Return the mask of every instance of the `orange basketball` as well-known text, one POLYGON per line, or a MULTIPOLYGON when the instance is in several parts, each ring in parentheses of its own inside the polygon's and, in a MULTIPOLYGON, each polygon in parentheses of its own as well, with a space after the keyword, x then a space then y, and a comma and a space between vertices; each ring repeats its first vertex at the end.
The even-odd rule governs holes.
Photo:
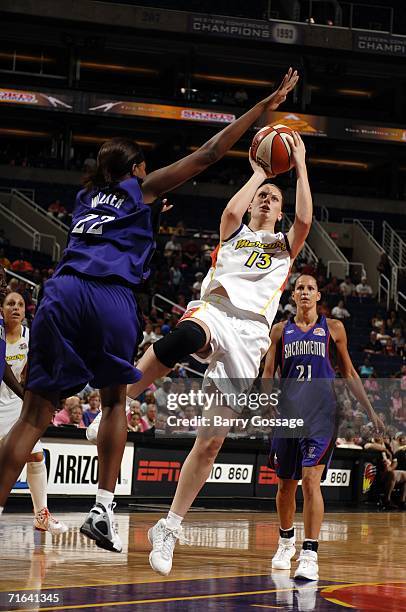
POLYGON ((289 171, 293 164, 291 158, 291 150, 288 135, 292 136, 292 130, 284 125, 278 124, 273 126, 266 126, 257 132, 251 144, 251 155, 254 160, 267 171, 274 175, 280 174, 289 171))

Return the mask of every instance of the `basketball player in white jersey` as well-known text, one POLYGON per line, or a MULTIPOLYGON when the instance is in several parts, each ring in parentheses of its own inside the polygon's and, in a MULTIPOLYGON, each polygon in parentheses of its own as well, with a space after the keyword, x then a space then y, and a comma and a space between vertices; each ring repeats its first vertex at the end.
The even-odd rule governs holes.
MULTIPOLYGON (((25 302, 21 295, 13 292, 8 294, 4 299, 2 307, 6 333, 6 361, 11 368, 16 379, 21 383, 24 376, 27 363, 29 344, 29 329, 21 323, 25 315, 25 302)), ((34 528, 44 531, 48 531, 54 535, 66 532, 67 526, 53 517, 47 507, 47 475, 41 443, 37 441, 27 462, 27 481, 30 489, 34 510, 34 528)), ((22 400, 3 382, 0 387, 0 440, 5 437, 20 415, 22 407, 22 400)))
MULTIPOLYGON (((298 133, 294 132, 291 141, 293 162, 296 168, 297 180, 295 221, 287 235, 274 232, 275 223, 282 218, 283 197, 280 189, 267 180, 264 171, 252 162, 254 172, 251 178, 229 202, 222 215, 220 226, 220 244, 213 257, 213 265, 202 284, 201 299, 190 303, 177 328, 152 345, 137 364, 143 375, 140 381, 127 387, 127 394, 134 399, 156 379, 165 375, 188 354, 193 354, 208 364, 204 384, 212 391, 241 394, 248 391, 258 374, 261 360, 268 349, 270 328, 277 310, 281 293, 292 263, 302 247, 310 229, 312 218, 312 201, 305 160, 305 146, 298 133), (249 226, 242 221, 247 209, 250 214, 249 226)), ((199 429, 194 446, 183 465, 173 503, 166 519, 161 519, 148 533, 153 549, 150 555, 151 568, 167 576, 171 569, 174 546, 181 533, 181 522, 210 473, 215 459, 229 430, 229 426, 209 427, 199 429)), ((208 417, 219 413, 223 419, 234 419, 238 406, 221 403, 203 414, 208 417)))

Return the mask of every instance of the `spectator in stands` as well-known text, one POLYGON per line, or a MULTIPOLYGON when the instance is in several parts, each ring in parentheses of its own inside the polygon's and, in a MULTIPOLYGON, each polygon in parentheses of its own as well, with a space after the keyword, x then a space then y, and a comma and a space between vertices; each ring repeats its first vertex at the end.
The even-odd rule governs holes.
POLYGON ((393 333, 393 330, 398 328, 402 328, 402 323, 399 317, 397 312, 395 310, 391 310, 386 322, 386 327, 389 333, 393 333))
POLYGON ((377 340, 381 343, 384 348, 391 337, 387 332, 386 329, 385 323, 383 323, 380 328, 377 332, 377 340))
POLYGON ((357 449, 362 450, 362 446, 356 443, 355 438, 355 434, 353 430, 349 429, 347 429, 344 436, 344 440, 339 442, 339 448, 344 448, 357 449))
POLYGON ((200 298, 200 295, 202 283, 204 276, 202 272, 197 272, 195 275, 195 282, 193 283, 192 290, 192 300, 196 300, 200 298))
POLYGON ((168 409, 167 408, 168 395, 171 391, 172 383, 172 379, 168 377, 164 377, 162 380, 162 386, 157 389, 155 393, 155 399, 158 410, 162 412, 166 413, 168 409))
POLYGON ((326 301, 322 301, 319 305, 318 307, 318 311, 319 315, 323 315, 326 317, 330 317, 331 315, 330 307, 326 301))
POLYGON ((367 357, 366 356, 362 365, 360 365, 359 370, 360 377, 365 378, 372 376, 374 372, 374 368, 370 362, 370 360, 368 356, 367 357))
POLYGON ((134 408, 129 412, 128 427, 128 431, 133 432, 138 432, 142 433, 146 430, 146 426, 141 416, 141 412, 140 408, 134 408))
POLYGON ((151 343, 151 344, 157 340, 156 336, 153 330, 153 326, 151 322, 149 321, 145 324, 145 328, 143 332, 143 339, 139 347, 143 347, 146 343, 151 343))
POLYGON ((174 233, 175 235, 180 236, 184 236, 185 234, 185 227, 183 222, 182 221, 178 221, 175 228, 174 233))
POLYGON ((186 299, 184 294, 178 294, 177 299, 177 303, 176 305, 172 307, 171 312, 173 314, 179 315, 183 315, 186 309, 187 303, 186 304, 186 299))
POLYGON ((367 279, 364 275, 361 280, 361 284, 360 282, 355 288, 356 294, 360 299, 362 299, 370 298, 373 294, 371 286, 367 284, 367 279))
POLYGON ((371 324, 374 329, 379 330, 381 327, 385 322, 384 317, 382 313, 377 312, 374 316, 371 321, 371 324))
POLYGON ((383 459, 384 471, 385 499, 384 502, 387 507, 397 507, 392 504, 391 496, 395 487, 399 486, 401 488, 400 507, 404 510, 406 499, 406 471, 398 469, 397 459, 392 459, 387 458, 383 459))
POLYGON ((377 269, 380 274, 384 274, 389 281, 391 280, 391 265, 388 257, 386 253, 382 253, 379 261, 377 267, 377 269))
POLYGON ((332 309, 331 313, 333 317, 342 321, 349 318, 351 316, 347 309, 345 308, 343 300, 340 300, 337 305, 332 309))
POLYGON ((70 424, 70 417, 72 410, 78 406, 81 408, 81 404, 79 396, 71 396, 66 399, 62 407, 55 415, 53 419, 53 425, 58 426, 70 424))
POLYGON ((57 218, 61 218, 65 216, 66 214, 66 210, 64 206, 62 204, 59 199, 57 199, 49 205, 47 211, 49 215, 57 218))
POLYGON ((96 167, 97 163, 93 152, 90 152, 88 156, 84 161, 84 165, 83 170, 87 173, 91 173, 96 167))
POLYGON ((90 393, 88 399, 89 404, 89 408, 83 412, 83 422, 87 428, 93 421, 100 411, 101 403, 99 391, 95 390, 90 393))
POLYGON ((70 410, 70 419, 68 425, 77 427, 78 428, 85 428, 85 425, 83 421, 83 412, 82 407, 79 402, 78 406, 77 404, 73 406, 70 410))
POLYGON ((10 260, 6 257, 5 251, 3 247, 1 247, 0 250, 0 266, 2 266, 4 268, 9 269, 11 264, 10 260))
POLYGON ((159 229, 159 233, 162 234, 173 234, 174 232, 174 228, 171 226, 169 226, 168 221, 165 219, 164 219, 161 224, 159 229))
POLYGON ((397 327, 394 331, 394 336, 392 340, 395 350, 398 355, 403 356, 405 351, 405 339, 402 333, 402 329, 397 327))
POLYGON ((384 348, 384 354, 389 357, 393 357, 396 356, 396 350, 395 346, 391 337, 389 337, 384 348))
POLYGON ((20 258, 14 261, 11 265, 11 270, 21 273, 32 273, 34 268, 33 268, 32 264, 24 259, 24 254, 21 250, 20 254, 20 258))
POLYGON ((370 338, 368 344, 362 349, 364 353, 373 354, 379 354, 383 353, 383 346, 381 342, 377 339, 377 332, 371 330, 370 334, 370 338))
POLYGON ((145 428, 144 430, 146 431, 150 429, 155 426, 156 419, 157 415, 157 408, 156 404, 149 404, 147 408, 147 410, 145 416, 141 419, 143 423, 145 428))
POLYGON ((394 389, 391 396, 391 411, 392 415, 394 415, 398 413, 401 409, 402 405, 402 397, 399 389, 394 389))
POLYGON ((399 427, 406 427, 406 395, 402 395, 402 405, 401 407, 393 418, 396 423, 399 427))
POLYGON ((170 240, 166 243, 164 251, 164 256, 165 258, 170 259, 175 256, 181 256, 182 254, 182 247, 177 236, 173 235, 170 240))
POLYGON ((170 278, 170 284, 172 288, 177 293, 183 281, 183 277, 181 267, 181 259, 176 259, 173 265, 169 270, 170 278))
POLYGON ((155 431, 166 432, 167 430, 167 416, 163 414, 158 413, 155 422, 155 431))
POLYGON ((337 277, 332 277, 330 281, 323 289, 328 295, 338 295, 340 292, 340 286, 339 286, 337 277))

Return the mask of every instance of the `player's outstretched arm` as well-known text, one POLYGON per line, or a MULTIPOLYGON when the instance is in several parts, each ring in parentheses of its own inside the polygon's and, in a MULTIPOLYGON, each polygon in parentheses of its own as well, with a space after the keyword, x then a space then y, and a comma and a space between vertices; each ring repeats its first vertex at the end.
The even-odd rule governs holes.
POLYGON ((288 238, 291 249, 291 256, 293 260, 296 257, 302 248, 310 230, 312 221, 313 211, 312 197, 308 178, 305 158, 306 150, 303 141, 298 133, 294 131, 291 140, 292 155, 297 175, 295 220, 288 234, 288 238))
POLYGON ((371 420, 376 430, 383 431, 385 428, 384 424, 375 412, 368 398, 359 375, 354 367, 348 351, 346 331, 342 322, 334 319, 328 319, 328 326, 332 337, 336 345, 339 371, 345 380, 351 392, 364 409, 368 416, 371 420))
POLYGON ((220 224, 220 240, 223 241, 228 239, 241 225, 243 217, 247 210, 257 190, 268 176, 264 169, 261 167, 252 159, 250 153, 249 157, 253 172, 252 176, 238 192, 231 198, 223 212, 220 224))
POLYGON ((3 379, 3 381, 9 388, 13 392, 22 400, 24 395, 24 390, 22 386, 15 377, 13 372, 10 366, 6 363, 3 379))
POLYGON ((179 186, 223 157, 226 153, 263 113, 275 110, 285 101, 288 94, 295 86, 299 78, 297 72, 290 67, 277 90, 230 124, 204 144, 195 152, 170 165, 150 173, 144 181, 142 186, 145 202, 150 203, 163 194, 179 186))

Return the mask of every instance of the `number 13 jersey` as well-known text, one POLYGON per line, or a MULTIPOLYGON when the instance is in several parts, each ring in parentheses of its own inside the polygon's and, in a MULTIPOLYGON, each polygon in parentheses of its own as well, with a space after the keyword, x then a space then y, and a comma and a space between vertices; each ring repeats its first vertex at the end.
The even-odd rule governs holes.
POLYGON ((291 263, 289 243, 286 236, 282 233, 272 233, 266 230, 253 231, 243 223, 238 230, 229 238, 221 243, 212 254, 212 266, 202 283, 201 292, 201 299, 205 300, 214 288, 221 286, 226 290, 230 300, 237 308, 257 314, 265 317, 269 325, 272 325, 278 307, 281 294, 288 276, 291 263))
POLYGON ((155 246, 151 207, 144 204, 141 190, 137 179, 133 177, 123 181, 109 189, 91 190, 93 191, 82 190, 77 195, 68 244, 56 271, 56 275, 75 273, 85 278, 122 283, 131 286, 140 284, 149 274, 149 263, 155 246))

